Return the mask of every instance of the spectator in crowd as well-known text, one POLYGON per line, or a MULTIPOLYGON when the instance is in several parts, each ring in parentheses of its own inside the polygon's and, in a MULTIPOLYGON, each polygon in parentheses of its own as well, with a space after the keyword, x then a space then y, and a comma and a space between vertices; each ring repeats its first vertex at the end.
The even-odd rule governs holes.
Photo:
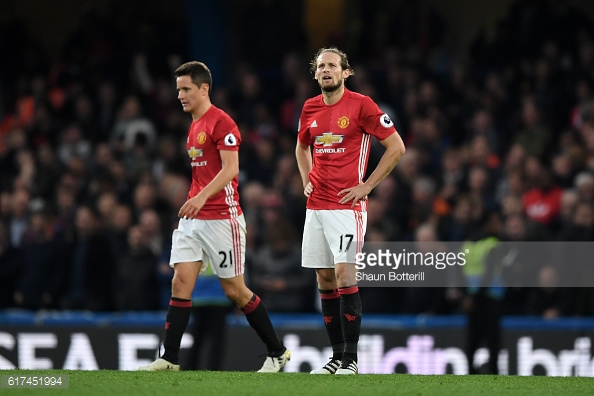
POLYGON ((594 241, 594 217, 593 208, 591 204, 587 202, 580 202, 576 204, 571 213, 571 221, 564 230, 561 231, 560 236, 560 240, 565 241, 594 241))
POLYGON ((19 279, 19 276, 22 269, 22 259, 19 251, 12 246, 9 241, 9 236, 5 226, 1 221, 0 224, 0 309, 8 308, 14 306, 14 295, 16 287, 15 280, 19 279))
POLYGON ((557 232, 560 212, 562 191, 560 187, 554 184, 550 170, 538 164, 532 179, 533 187, 524 193, 522 198, 525 212, 527 218, 540 224, 546 227, 547 231, 557 232))
POLYGON ((536 102, 534 98, 528 96, 522 99, 522 127, 516 134, 515 142, 520 144, 526 151, 529 156, 533 156, 541 161, 545 160, 548 153, 551 147, 553 136, 551 131, 544 123, 542 119, 541 110, 536 102))
POLYGON ((8 224, 10 236, 11 245, 16 248, 21 248, 23 237, 27 229, 29 222, 29 214, 30 194, 28 190, 24 189, 19 189, 14 191, 11 198, 11 209, 10 216, 8 220, 8 224))
POLYGON ((157 309, 158 301, 158 295, 154 292, 157 288, 156 270, 157 262, 157 257, 150 247, 149 236, 141 225, 134 225, 128 229, 128 248, 126 252, 117 258, 117 262, 115 266, 112 285, 113 299, 115 309, 123 311, 152 310, 157 309))
POLYGON ((557 269, 553 266, 547 265, 542 268, 538 274, 538 287, 531 288, 528 294, 526 312, 527 314, 541 317, 545 319, 553 319, 574 314, 576 305, 575 290, 570 288, 559 287, 559 275, 557 269))
POLYGON ((577 192, 579 201, 584 202, 590 204, 594 204, 594 176, 590 172, 584 171, 576 175, 574 181, 574 187, 577 192))
POLYGON ((75 222, 76 228, 76 240, 72 248, 72 260, 70 264, 68 278, 68 286, 61 305, 62 309, 78 309, 104 311, 113 309, 112 296, 113 268, 116 260, 112 247, 100 226, 98 216, 95 209, 89 205, 82 205, 77 209, 75 222))
POLYGON ((109 221, 104 229, 112 247, 115 256, 118 257, 126 252, 128 245, 128 230, 133 224, 132 211, 130 207, 124 204, 116 204, 114 207, 110 215, 109 221))
POLYGON ((58 146, 57 155, 60 161, 64 164, 68 165, 72 159, 76 157, 80 158, 89 159, 92 151, 90 142, 86 140, 81 129, 78 125, 73 123, 62 130, 61 135, 60 142, 58 146))
POLYGON ((152 170, 154 176, 157 181, 161 182, 165 174, 171 173, 184 176, 188 171, 188 166, 182 155, 180 140, 175 136, 169 134, 160 138, 157 145, 158 155, 154 162, 152 170))
POLYGON ((573 220, 573 215, 575 208, 578 203, 579 199, 577 192, 573 189, 566 189, 562 191, 561 199, 561 203, 559 219, 560 225, 560 232, 562 233, 566 231, 571 225, 573 220))
POLYGON ((503 298, 503 314, 512 315, 521 315, 525 312, 526 300, 528 289, 527 285, 535 283, 535 275, 539 269, 533 264, 541 262, 537 254, 544 252, 535 251, 525 242, 529 241, 533 238, 529 230, 529 225, 522 213, 514 213, 508 215, 504 220, 499 240, 503 243, 496 248, 494 253, 490 258, 494 264, 503 264, 503 269, 501 275, 506 288, 503 298))
POLYGON ((466 282, 465 294, 462 300, 462 311, 467 315, 467 339, 466 352, 469 365, 469 374, 479 374, 482 370, 474 365, 474 359, 475 353, 481 344, 485 343, 489 351, 489 358, 486 370, 488 374, 499 374, 498 364, 499 352, 501 345, 501 319, 503 312, 503 300, 505 292, 501 270, 503 264, 500 256, 495 253, 499 242, 498 237, 500 233, 498 218, 485 218, 484 224, 481 224, 481 229, 461 246, 461 251, 468 251, 462 272, 466 282))
POLYGON ((147 209, 142 211, 139 217, 139 224, 142 228, 143 233, 150 249, 156 256, 160 255, 164 247, 164 241, 166 238, 163 234, 162 222, 161 219, 156 211, 152 209, 147 209))
POLYGON ((157 135, 156 130, 152 122, 143 116, 142 111, 142 106, 137 96, 132 95, 125 98, 119 109, 116 121, 111 136, 111 144, 117 154, 124 156, 133 151, 137 143, 142 141, 148 151, 152 151, 155 147, 157 135))
POLYGON ((50 214, 42 201, 36 201, 31 212, 30 221, 22 242, 21 264, 19 281, 16 285, 14 295, 14 305, 18 307, 36 310, 43 309, 54 309, 58 307, 59 299, 63 292, 67 270, 68 254, 63 238, 63 234, 54 228, 50 214))
MULTIPOLYGON (((426 288, 421 286, 417 287, 409 287, 403 288, 402 298, 405 303, 400 303, 401 307, 403 313, 433 315, 447 313, 448 309, 446 308, 445 291, 444 287, 436 287, 426 288)), ((429 251, 439 250, 439 240, 435 226, 429 222, 425 222, 419 226, 416 230, 414 239, 417 250, 424 253, 429 251)))
POLYGON ((248 269, 249 275, 249 283, 257 294, 265 301, 268 310, 272 312, 312 312, 315 293, 313 274, 309 271, 303 271, 300 266, 301 258, 300 246, 297 242, 295 230, 291 224, 285 220, 281 219, 267 228, 264 244, 253 257, 248 269))
POLYGON ((133 205, 135 218, 138 219, 145 210, 154 209, 157 204, 158 195, 155 187, 152 182, 144 182, 138 183, 134 190, 133 205))
POLYGON ((108 191, 100 194, 97 198, 97 210, 99 215, 99 219, 102 227, 107 227, 110 225, 112 213, 113 213, 118 203, 116 194, 112 191, 108 191))
POLYGON ((54 148, 48 143, 43 143, 37 148, 36 155, 36 161, 37 165, 32 186, 34 194, 48 202, 52 202, 55 185, 58 183, 60 176, 64 170, 64 166, 61 162, 57 160, 54 148))

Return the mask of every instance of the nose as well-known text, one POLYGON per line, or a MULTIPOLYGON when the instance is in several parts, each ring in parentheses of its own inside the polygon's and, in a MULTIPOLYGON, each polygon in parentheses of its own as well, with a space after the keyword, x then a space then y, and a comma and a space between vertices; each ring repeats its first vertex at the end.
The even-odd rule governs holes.
POLYGON ((178 94, 177 96, 179 100, 181 100, 183 96, 182 93, 181 89, 179 92, 178 90, 178 94))

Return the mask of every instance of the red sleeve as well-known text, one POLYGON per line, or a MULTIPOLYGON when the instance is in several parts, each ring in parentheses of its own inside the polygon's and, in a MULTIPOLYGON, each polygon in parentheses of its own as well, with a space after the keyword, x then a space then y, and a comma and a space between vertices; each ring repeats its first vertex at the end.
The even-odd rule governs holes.
POLYGON ((383 112, 373 100, 369 97, 364 97, 361 106, 360 118, 361 120, 361 125, 365 132, 374 136, 380 141, 385 139, 391 135, 396 131, 394 124, 387 114, 383 112))
POLYGON ((218 120, 214 128, 213 135, 218 150, 238 151, 241 141, 241 137, 240 132, 235 122, 229 117, 224 117, 218 120))
POLYGON ((307 121, 306 113, 307 101, 303 108, 299 119, 298 128, 298 141, 304 145, 310 146, 314 142, 309 131, 309 124, 307 121))

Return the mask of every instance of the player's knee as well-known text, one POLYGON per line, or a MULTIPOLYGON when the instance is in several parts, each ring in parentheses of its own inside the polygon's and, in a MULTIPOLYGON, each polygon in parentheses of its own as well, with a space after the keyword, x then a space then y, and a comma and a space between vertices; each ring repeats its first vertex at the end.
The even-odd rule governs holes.
POLYGON ((338 287, 342 287, 349 286, 353 285, 357 283, 356 276, 356 270, 354 265, 348 264, 344 264, 338 265, 335 272, 336 276, 336 280, 338 287))
POLYGON ((227 298, 232 301, 235 302, 239 299, 240 292, 240 288, 236 284, 232 283, 225 283, 223 282, 221 283, 223 291, 227 298))
POLYGON ((318 270, 317 273, 317 278, 318 286, 321 290, 325 290, 329 289, 336 288, 336 277, 334 273, 334 271, 318 270))
POLYGON ((225 291, 225 294, 229 300, 233 302, 236 306, 241 307, 242 307, 249 302, 251 296, 248 296, 240 290, 234 289, 232 290, 225 291))
POLYGON ((179 274, 181 273, 176 273, 172 280, 172 294, 175 296, 186 296, 189 292, 190 296, 195 283, 195 279, 191 279, 191 278, 185 275, 179 274))
POLYGON ((223 290, 226 296, 229 300, 233 302, 239 307, 243 306, 253 297, 253 292, 244 285, 236 284, 228 284, 223 286, 223 290))
POLYGON ((237 299, 239 294, 235 288, 227 288, 223 290, 225 294, 228 299, 235 302, 237 299))

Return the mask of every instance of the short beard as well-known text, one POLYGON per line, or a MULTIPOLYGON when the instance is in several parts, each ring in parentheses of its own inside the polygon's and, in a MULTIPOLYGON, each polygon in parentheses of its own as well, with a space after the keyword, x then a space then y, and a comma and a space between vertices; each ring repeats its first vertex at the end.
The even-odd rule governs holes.
POLYGON ((341 88, 343 84, 343 80, 340 80, 339 82, 333 85, 329 85, 323 86, 323 85, 319 83, 319 85, 321 89, 324 93, 333 93, 337 91, 341 88))

